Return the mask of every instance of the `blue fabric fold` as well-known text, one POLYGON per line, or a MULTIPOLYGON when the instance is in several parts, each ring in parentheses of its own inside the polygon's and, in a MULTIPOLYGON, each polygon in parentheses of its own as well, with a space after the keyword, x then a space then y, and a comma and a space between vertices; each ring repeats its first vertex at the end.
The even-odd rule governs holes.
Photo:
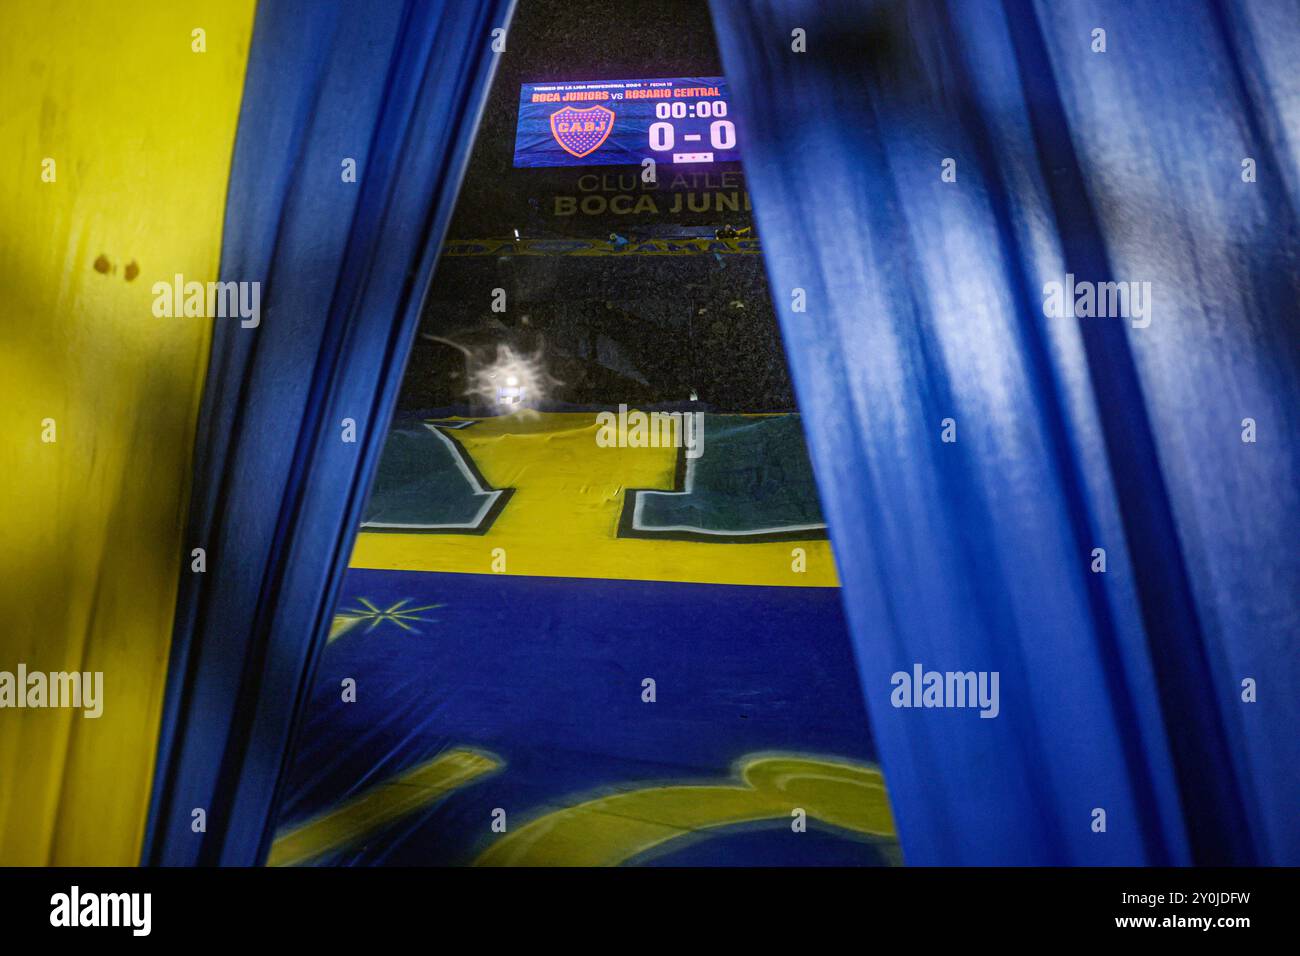
POLYGON ((208 571, 183 577, 144 861, 159 864, 254 864, 264 858, 289 741, 320 648, 392 408, 425 291, 452 210, 495 63, 492 30, 508 26, 512 0, 384 0, 359 6, 336 0, 260 4, 255 25, 228 197, 221 270, 223 281, 261 282, 262 317, 257 329, 217 322, 197 442, 189 540, 208 551, 208 571), (195 808, 206 811, 206 833, 192 830, 195 808), (349 160, 355 161, 355 182, 344 175, 349 160))
POLYGON ((1247 4, 993 1, 899 4, 822 0, 712 0, 771 283, 841 577, 866 700, 909 864, 1294 864, 1300 861, 1300 653, 1297 444, 1300 433, 1300 243, 1296 227, 1300 178, 1300 79, 1289 65, 1300 48, 1300 7, 1291 0, 1247 4), (924 670, 1000 673, 1000 714, 991 720, 961 708, 895 706, 893 675, 924 670), (1049 316, 1051 283, 1150 283, 1147 315, 1049 316))

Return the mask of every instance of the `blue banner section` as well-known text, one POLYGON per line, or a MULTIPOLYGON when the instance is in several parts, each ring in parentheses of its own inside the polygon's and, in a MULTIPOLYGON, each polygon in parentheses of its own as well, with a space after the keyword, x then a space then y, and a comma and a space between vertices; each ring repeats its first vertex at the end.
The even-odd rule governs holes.
POLYGON ((648 157, 658 163, 685 167, 740 160, 737 127, 728 105, 726 81, 720 77, 688 77, 684 78, 523 84, 521 88, 514 163, 518 167, 610 165, 640 165, 648 157))
POLYGON ((837 590, 409 572, 350 569, 331 641, 320 661, 270 862, 416 865, 491 862, 511 848, 510 863, 830 864, 874 865, 898 862, 897 843, 861 812, 883 794, 872 766, 874 755, 837 590), (833 778, 834 789, 813 790, 833 778))

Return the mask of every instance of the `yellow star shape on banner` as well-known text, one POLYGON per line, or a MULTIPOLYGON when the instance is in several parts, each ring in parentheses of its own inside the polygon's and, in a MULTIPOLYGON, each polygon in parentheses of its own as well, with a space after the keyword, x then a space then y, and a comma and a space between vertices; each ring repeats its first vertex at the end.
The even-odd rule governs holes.
POLYGON ((412 622, 427 623, 431 620, 418 615, 422 612, 445 606, 441 604, 407 607, 411 599, 404 599, 383 610, 366 598, 357 598, 358 607, 341 610, 335 618, 335 626, 332 630, 331 639, 358 625, 368 624, 364 633, 370 633, 383 623, 389 622, 409 632, 420 633, 418 629, 412 626, 412 622))

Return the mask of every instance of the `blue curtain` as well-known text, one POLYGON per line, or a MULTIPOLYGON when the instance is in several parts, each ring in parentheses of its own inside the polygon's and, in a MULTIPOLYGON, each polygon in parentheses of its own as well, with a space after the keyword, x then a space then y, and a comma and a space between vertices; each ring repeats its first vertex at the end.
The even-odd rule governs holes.
POLYGON ((207 550, 207 572, 183 575, 144 862, 164 864, 253 864, 264 858, 289 740, 320 648, 393 406, 423 298, 452 211, 497 56, 493 31, 506 28, 513 0, 385 0, 360 4, 339 0, 259 4, 230 181, 221 265, 222 280, 261 282, 261 321, 257 329, 218 319, 200 421, 188 541, 207 550), (194 832, 195 808, 205 810, 206 832, 194 832), (355 442, 346 441, 348 419, 355 423, 355 442), (346 176, 348 160, 355 160, 355 182, 346 176))
POLYGON ((983 0, 886 4, 840 0, 713 0, 712 7, 771 281, 839 567, 866 700, 908 863, 919 864, 1300 864, 1300 468, 1300 291, 1297 213, 1300 208, 1300 3, 1284 0, 1243 3, 983 0), (987 719, 967 707, 896 707, 894 674, 922 670, 999 673, 1000 713, 987 719), (1149 307, 1113 317, 1048 317, 1053 283, 1150 283, 1149 307))

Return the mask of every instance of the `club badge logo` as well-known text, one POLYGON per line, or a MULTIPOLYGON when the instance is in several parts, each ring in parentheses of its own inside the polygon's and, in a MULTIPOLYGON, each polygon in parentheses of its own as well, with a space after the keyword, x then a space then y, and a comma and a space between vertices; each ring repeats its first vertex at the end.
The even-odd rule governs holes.
POLYGON ((565 107, 550 115, 550 125, 554 138, 565 151, 579 159, 592 153, 604 143, 612 131, 615 115, 613 111, 603 106, 594 106, 586 108, 565 107))

